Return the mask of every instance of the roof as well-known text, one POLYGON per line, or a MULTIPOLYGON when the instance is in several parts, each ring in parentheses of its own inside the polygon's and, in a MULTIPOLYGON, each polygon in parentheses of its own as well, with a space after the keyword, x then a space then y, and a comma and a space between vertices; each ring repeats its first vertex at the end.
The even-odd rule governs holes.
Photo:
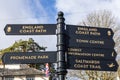
POLYGON ((45 73, 41 71, 34 68, 30 68, 22 69, 6 69, 0 68, 0 76, 23 76, 36 75, 41 75, 41 76, 45 75, 45 73))

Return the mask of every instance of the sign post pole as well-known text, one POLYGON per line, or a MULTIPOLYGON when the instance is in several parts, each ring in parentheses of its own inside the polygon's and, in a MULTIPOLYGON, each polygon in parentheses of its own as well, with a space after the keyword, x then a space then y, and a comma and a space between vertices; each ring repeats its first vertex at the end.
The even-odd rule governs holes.
POLYGON ((64 40, 65 36, 65 30, 64 26, 65 26, 64 20, 65 20, 63 16, 64 15, 63 12, 59 12, 58 14, 57 23, 57 70, 58 80, 65 80, 65 77, 67 73, 66 67, 65 56, 65 38, 64 40))

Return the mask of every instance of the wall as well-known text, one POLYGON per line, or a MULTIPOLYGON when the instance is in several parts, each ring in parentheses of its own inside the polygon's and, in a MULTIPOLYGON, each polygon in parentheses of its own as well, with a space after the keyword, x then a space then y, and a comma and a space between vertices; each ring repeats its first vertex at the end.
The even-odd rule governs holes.
POLYGON ((44 76, 35 76, 35 80, 49 80, 49 77, 44 77, 46 76, 42 77, 44 76))

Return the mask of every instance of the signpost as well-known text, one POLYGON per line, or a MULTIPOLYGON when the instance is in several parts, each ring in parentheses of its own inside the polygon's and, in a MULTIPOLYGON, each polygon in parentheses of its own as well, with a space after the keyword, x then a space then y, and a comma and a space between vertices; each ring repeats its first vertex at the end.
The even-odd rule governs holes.
POLYGON ((68 62, 71 62, 69 63, 68 64, 68 68, 67 66, 68 69, 81 70, 91 70, 104 71, 117 71, 118 67, 118 65, 116 61, 112 60, 110 61, 98 60, 88 59, 90 58, 86 59, 82 59, 78 57, 74 56, 69 56, 68 58, 68 62))
MULTIPOLYGON (((67 57, 68 55, 68 58, 74 56, 75 57, 79 57, 79 59, 88 59, 101 60, 115 60, 115 59, 117 55, 117 54, 114 49, 103 49, 95 48, 97 49, 93 48, 85 48, 79 47, 81 48, 68 48, 67 55, 68 53, 67 57)), ((69 61, 68 60, 68 62, 69 62, 69 61)))
POLYGON ((112 39, 114 33, 113 33, 112 29, 108 28, 102 28, 94 27, 86 26, 72 25, 66 25, 67 36, 68 34, 70 38, 71 37, 76 36, 78 37, 79 35, 80 38, 84 38, 82 37, 87 38, 99 38, 112 39))
POLYGON ((56 55, 57 57, 57 52, 53 51, 55 52, 52 51, 50 52, 11 52, 5 53, 3 57, 2 58, 4 64, 23 64, 38 63, 55 63, 57 60, 56 55))
POLYGON ((57 26, 56 24, 7 24, 4 29, 6 35, 55 35, 56 34, 56 30, 57 26))
POLYGON ((65 21, 62 11, 58 13, 57 24, 10 24, 6 25, 4 30, 6 35, 55 35, 56 33, 57 37, 57 51, 43 52, 9 52, 3 55, 2 59, 4 64, 14 64, 41 63, 57 63, 57 71, 58 79, 61 80, 65 80, 65 76, 67 73, 67 69, 82 70, 89 70, 108 71, 117 71, 118 67, 118 65, 115 59, 117 55, 117 54, 114 49, 114 46, 115 44, 112 38, 113 38, 114 33, 113 32, 110 28, 103 28, 91 27, 75 25, 66 25, 66 29, 64 21, 65 21), (65 54, 66 52, 67 54, 67 55, 65 54))
POLYGON ((79 38, 79 36, 73 36, 75 37, 70 37, 68 41, 68 45, 67 43, 68 47, 76 47, 77 48, 81 47, 85 47, 88 48, 86 47, 91 48, 106 48, 113 49, 115 44, 113 40, 114 39, 108 39, 94 38, 86 38, 82 37, 84 38, 79 38))

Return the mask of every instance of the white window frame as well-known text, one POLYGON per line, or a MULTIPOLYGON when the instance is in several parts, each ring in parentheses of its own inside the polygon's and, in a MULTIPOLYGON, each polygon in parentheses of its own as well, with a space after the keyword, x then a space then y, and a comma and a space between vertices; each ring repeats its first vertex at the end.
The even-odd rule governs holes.
POLYGON ((14 77, 5 77, 4 80, 14 80, 14 77))

